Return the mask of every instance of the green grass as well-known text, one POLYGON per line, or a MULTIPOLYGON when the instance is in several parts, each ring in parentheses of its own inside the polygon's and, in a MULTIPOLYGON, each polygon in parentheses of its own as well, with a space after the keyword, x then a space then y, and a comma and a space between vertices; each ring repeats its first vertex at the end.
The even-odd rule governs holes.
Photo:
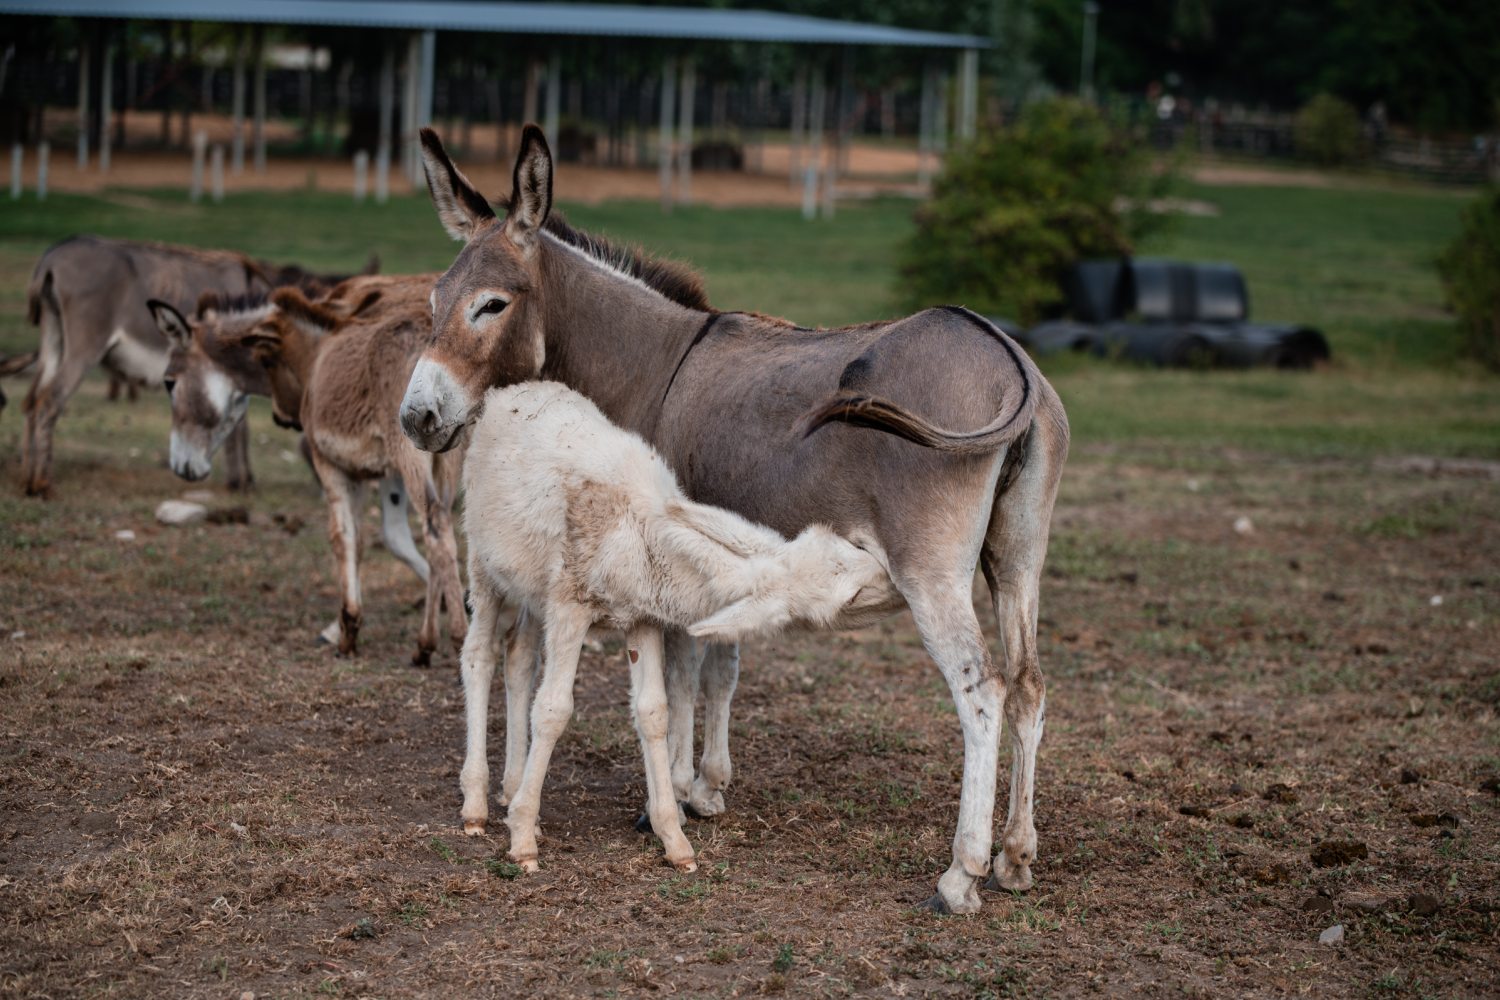
MULTIPOLYGON (((1500 385, 1457 357, 1457 327, 1444 311, 1433 258, 1455 231, 1463 198, 1443 189, 1344 186, 1327 189, 1187 186, 1182 193, 1217 205, 1219 216, 1183 218, 1139 249, 1142 253, 1236 263, 1246 272, 1256 319, 1310 323, 1325 330, 1335 354, 1331 366, 1311 373, 1155 371, 1077 357, 1048 358, 1043 365, 1067 404, 1076 445, 1135 443, 1167 465, 1229 447, 1301 456, 1407 453, 1500 457, 1500 385)), ((373 251, 390 273, 443 269, 455 254, 424 197, 395 198, 387 206, 355 205, 343 196, 303 192, 230 195, 222 205, 192 205, 176 191, 64 195, 9 204, 0 216, 0 354, 31 348, 36 334, 24 321, 24 291, 34 260, 47 245, 75 231, 240 248, 255 255, 330 270, 357 269, 373 251)), ((876 319, 894 313, 897 249, 911 228, 912 202, 887 200, 842 206, 832 222, 805 223, 793 209, 685 209, 664 216, 652 202, 564 206, 575 223, 689 261, 702 271, 716 305, 783 315, 802 323, 831 325, 876 319)))

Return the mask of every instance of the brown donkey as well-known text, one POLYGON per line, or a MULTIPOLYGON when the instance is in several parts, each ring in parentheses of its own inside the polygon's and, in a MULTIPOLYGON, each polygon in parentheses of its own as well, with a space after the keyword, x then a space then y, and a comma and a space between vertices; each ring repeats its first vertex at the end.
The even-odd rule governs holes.
MULTIPOLYGON (((234 296, 295 284, 310 291, 325 290, 344 279, 340 276, 317 276, 295 265, 278 266, 231 251, 76 235, 49 248, 36 263, 27 291, 28 320, 40 328, 38 371, 26 400, 26 425, 23 440, 23 477, 26 494, 44 496, 50 494, 53 433, 63 408, 90 368, 101 364, 112 376, 111 395, 117 394, 118 383, 159 385, 166 367, 168 348, 142 303, 155 297, 186 312, 205 291, 234 296)), ((241 425, 230 439, 226 455, 230 488, 250 485, 247 430, 241 425)))
POLYGON ((166 378, 173 404, 171 467, 187 480, 204 477, 212 453, 242 413, 250 395, 270 396, 276 423, 302 429, 328 504, 330 538, 341 581, 342 612, 319 636, 346 653, 355 652, 361 616, 359 523, 365 486, 379 479, 385 541, 392 552, 427 583, 427 598, 413 663, 427 666, 438 641, 442 608, 446 605, 451 640, 460 648, 467 630, 451 514, 462 464, 462 449, 441 456, 422 453, 400 432, 396 416, 410 371, 430 333, 429 298, 433 276, 356 277, 339 286, 322 302, 311 302, 295 289, 279 289, 266 301, 220 303, 206 298, 194 323, 165 302, 153 301, 149 306, 173 347, 166 378), (408 501, 414 506, 423 528, 427 560, 415 550, 406 516, 408 501))
MULTIPOLYGON (((928 906, 961 913, 979 909, 979 883, 1016 890, 1029 887, 1037 843, 1032 813, 1034 771, 1044 712, 1044 685, 1036 650, 1038 591, 1054 502, 1068 446, 1067 418, 1055 392, 1017 345, 990 322, 960 307, 933 309, 902 319, 841 329, 807 329, 756 314, 713 312, 692 275, 578 232, 552 214, 552 160, 540 129, 527 125, 515 169, 513 199, 500 217, 454 166, 433 131, 423 131, 424 163, 438 215, 451 236, 467 243, 433 291, 433 341, 415 368, 401 408, 401 427, 422 447, 439 451, 459 441, 490 387, 538 377, 561 381, 592 399, 613 422, 642 434, 669 462, 694 500, 727 508, 790 537, 818 522, 847 537, 872 538, 954 697, 964 737, 964 772, 952 861, 928 906), (1001 712, 1011 726, 1012 778, 1001 852, 991 864, 1001 712), (999 621, 1004 655, 992 663, 970 596, 975 565, 982 567, 999 621)), ((735 660, 716 665, 720 698, 709 697, 709 717, 726 712, 735 660)), ((691 747, 691 715, 686 730, 672 733, 674 757, 691 747)), ((704 781, 723 783, 728 773, 710 774, 706 738, 704 781)), ((683 687, 673 689, 675 730, 683 687)), ((526 677, 517 677, 517 689, 529 697, 526 677)), ((690 675, 691 662, 668 667, 690 675)))

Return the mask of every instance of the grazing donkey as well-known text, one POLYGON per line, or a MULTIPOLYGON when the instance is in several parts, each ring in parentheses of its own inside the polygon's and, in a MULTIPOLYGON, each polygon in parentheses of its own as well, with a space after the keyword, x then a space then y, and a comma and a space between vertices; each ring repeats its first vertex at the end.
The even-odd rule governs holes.
POLYGON ((212 454, 242 416, 250 395, 269 395, 277 424, 304 430, 310 458, 328 502, 330 539, 341 580, 342 612, 319 636, 346 654, 355 653, 361 616, 359 576, 359 523, 366 484, 380 480, 383 531, 388 547, 428 585, 425 608, 413 663, 425 667, 437 645, 444 604, 455 649, 460 648, 467 628, 451 515, 463 452, 437 456, 421 453, 400 431, 395 418, 409 373, 430 331, 428 299, 433 276, 353 277, 316 304, 291 287, 277 290, 269 300, 222 304, 211 298, 204 300, 195 323, 167 303, 154 300, 148 305, 173 348, 166 375, 174 409, 170 461, 175 472, 191 481, 207 475, 212 454), (407 503, 414 505, 423 526, 427 560, 416 551, 407 519, 407 503))
MULTIPOLYGON (((267 291, 282 285, 296 285, 312 290, 335 285, 341 277, 313 275, 296 266, 276 266, 236 252, 76 235, 48 249, 37 262, 27 292, 28 321, 40 327, 40 366, 26 401, 26 425, 23 441, 23 475, 26 494, 44 497, 50 493, 53 432, 63 408, 90 368, 101 363, 116 381, 133 384, 160 385, 167 363, 168 347, 142 303, 153 298, 170 302, 180 311, 188 311, 204 291, 232 295, 267 291)), ((248 429, 238 426, 227 448, 228 480, 231 489, 249 486, 252 479, 248 463, 248 429)))
MULTIPOLYGON (((565 383, 593 400, 608 418, 653 443, 695 501, 725 507, 789 537, 818 522, 845 537, 869 538, 886 554, 891 579, 950 688, 964 735, 964 771, 952 862, 927 905, 940 911, 975 912, 980 882, 1019 891, 1031 886, 1036 837, 1032 812, 1034 771, 1044 712, 1044 684, 1036 652, 1038 593, 1052 510, 1068 445, 1067 419, 1057 395, 1024 353, 992 323, 962 307, 932 309, 898 320, 839 329, 808 329, 759 315, 710 311, 681 271, 578 232, 552 215, 552 159, 540 129, 526 126, 515 168, 513 197, 501 217, 455 167, 432 130, 423 130, 424 165, 438 215, 449 233, 466 244, 433 290, 433 340, 415 369, 401 408, 401 427, 424 449, 449 448, 480 411, 486 388, 541 377, 565 383), (996 777, 1002 711, 1010 725, 1013 754, 1009 812, 991 874, 996 777), (1000 625, 1004 655, 992 663, 970 596, 975 564, 984 570, 1000 625)), ((673 687, 674 788, 684 733, 676 730, 679 688, 673 687)), ((726 709, 709 698, 710 718, 726 709)))
POLYGON ((890 603, 890 582, 880 558, 818 525, 805 528, 793 542, 725 510, 693 503, 684 496, 667 464, 636 434, 614 427, 589 400, 557 382, 529 382, 490 392, 466 456, 464 521, 474 616, 462 653, 468 745, 461 778, 465 832, 482 832, 488 817, 487 716, 500 606, 507 597, 521 606, 522 653, 506 661, 507 747, 503 792, 509 806, 510 858, 532 872, 537 868, 537 822, 541 789, 553 747, 572 714, 572 692, 581 646, 591 625, 605 622, 626 634, 635 720, 646 763, 649 818, 673 866, 689 872, 696 867, 692 848, 681 829, 666 746, 667 701, 663 677, 663 624, 726 640, 800 623, 823 626, 890 603), (533 704, 531 686, 538 640, 544 649, 541 685, 533 704), (528 703, 532 729, 529 751, 525 736, 528 703))

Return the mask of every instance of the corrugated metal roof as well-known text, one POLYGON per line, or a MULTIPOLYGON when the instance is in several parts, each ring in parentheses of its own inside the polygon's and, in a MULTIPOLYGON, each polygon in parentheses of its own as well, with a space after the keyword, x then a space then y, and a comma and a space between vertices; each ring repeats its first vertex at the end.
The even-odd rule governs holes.
POLYGON ((880 45, 939 48, 988 48, 990 41, 984 37, 913 30, 763 11, 572 4, 461 2, 413 2, 409 0, 209 0, 0 0, 0 14, 279 24, 499 32, 515 34, 596 35, 626 37, 853 45, 880 45))

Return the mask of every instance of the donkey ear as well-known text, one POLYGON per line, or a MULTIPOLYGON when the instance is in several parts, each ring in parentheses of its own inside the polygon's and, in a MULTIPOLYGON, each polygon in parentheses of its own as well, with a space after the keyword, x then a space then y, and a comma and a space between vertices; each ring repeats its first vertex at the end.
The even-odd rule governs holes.
POLYGON ((453 164, 435 131, 424 127, 420 133, 424 171, 431 196, 440 220, 448 234, 455 240, 468 241, 481 224, 496 217, 494 211, 484 197, 453 164))
POLYGON ((175 348, 185 349, 191 344, 192 334, 188 322, 177 309, 170 304, 156 299, 152 299, 147 301, 147 307, 151 311, 159 330, 175 348))
POLYGON ((553 171, 552 157, 543 131, 534 124, 527 124, 523 130, 520 149, 513 173, 513 191, 506 223, 507 235, 520 246, 527 246, 546 222, 552 205, 553 171))
POLYGON ((756 633, 777 631, 791 620, 790 610, 785 599, 777 595, 763 595, 758 597, 748 597, 724 607, 710 616, 690 626, 688 631, 691 636, 719 642, 733 642, 756 633))
POLYGON ((381 300, 383 293, 381 289, 375 289, 368 292, 354 307, 347 315, 346 318, 352 318, 361 314, 372 307, 381 300))

